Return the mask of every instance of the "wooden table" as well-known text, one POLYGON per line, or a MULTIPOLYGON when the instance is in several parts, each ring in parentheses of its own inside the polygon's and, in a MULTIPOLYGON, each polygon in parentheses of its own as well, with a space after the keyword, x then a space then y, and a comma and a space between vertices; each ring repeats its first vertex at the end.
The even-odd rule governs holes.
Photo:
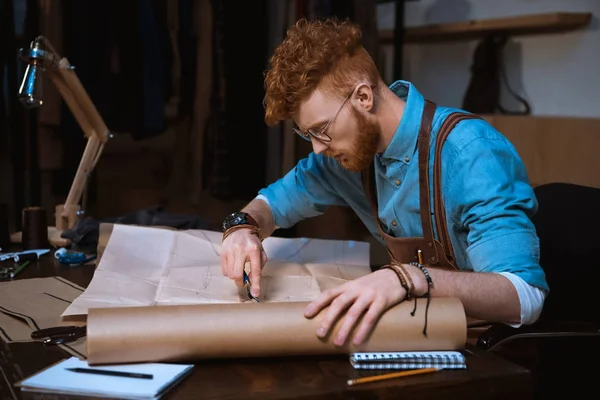
MULTIPOLYGON (((192 374, 165 396, 166 400, 196 400, 200 399, 223 400, 256 398, 261 399, 392 399, 407 398, 420 400, 457 398, 464 399, 532 399, 532 383, 529 371, 497 356, 469 346, 466 350, 468 370, 449 370, 436 373, 365 384, 349 387, 346 382, 350 378, 378 373, 354 371, 346 356, 316 357, 297 357, 208 361, 198 362, 192 374)), ((36 343, 6 344, 0 340, 0 400, 22 399, 51 400, 82 398, 76 397, 21 392, 12 384, 60 360, 70 356, 58 348, 36 343)), ((69 267, 60 265, 51 255, 47 255, 27 267, 16 279, 39 277, 61 276, 85 288, 93 276, 94 266, 69 267)))

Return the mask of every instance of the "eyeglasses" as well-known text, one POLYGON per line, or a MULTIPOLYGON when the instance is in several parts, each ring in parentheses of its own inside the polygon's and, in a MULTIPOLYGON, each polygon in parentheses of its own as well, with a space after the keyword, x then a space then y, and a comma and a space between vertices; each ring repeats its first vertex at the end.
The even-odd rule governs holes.
POLYGON ((292 128, 294 132, 300 136, 307 141, 311 141, 311 136, 320 141, 324 143, 328 143, 332 140, 330 136, 326 134, 326 131, 330 125, 340 112, 347 101, 350 97, 353 92, 350 92, 342 102, 330 120, 323 127, 319 129, 315 129, 311 128, 304 132, 297 128, 296 127, 292 128))

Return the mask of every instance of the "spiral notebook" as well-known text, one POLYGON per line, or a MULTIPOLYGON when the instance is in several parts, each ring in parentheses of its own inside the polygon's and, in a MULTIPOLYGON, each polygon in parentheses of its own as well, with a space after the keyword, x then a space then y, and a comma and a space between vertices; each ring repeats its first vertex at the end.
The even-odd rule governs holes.
POLYGON ((465 355, 457 351, 423 351, 421 352, 366 352, 352 353, 350 356, 350 363, 356 369, 412 369, 429 368, 452 369, 467 369, 465 355))

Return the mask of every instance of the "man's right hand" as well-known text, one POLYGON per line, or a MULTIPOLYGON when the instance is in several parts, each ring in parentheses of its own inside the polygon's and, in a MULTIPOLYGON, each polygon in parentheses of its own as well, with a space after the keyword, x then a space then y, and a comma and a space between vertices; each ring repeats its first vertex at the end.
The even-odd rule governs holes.
POLYGON ((233 279, 237 287, 244 287, 243 272, 246 262, 250 262, 250 272, 249 276, 251 283, 252 290, 251 292, 254 297, 260 297, 260 283, 262 267, 268 261, 260 240, 258 236, 252 233, 251 229, 239 229, 228 236, 222 243, 220 258, 221 266, 223 275, 233 279))

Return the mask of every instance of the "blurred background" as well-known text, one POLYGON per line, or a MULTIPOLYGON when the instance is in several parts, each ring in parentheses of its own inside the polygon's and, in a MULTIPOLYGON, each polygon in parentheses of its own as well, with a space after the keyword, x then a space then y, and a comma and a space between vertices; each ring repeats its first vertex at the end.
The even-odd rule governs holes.
MULTIPOLYGON (((283 37, 286 29, 300 17, 315 18, 333 15, 352 18, 363 27, 365 47, 372 53, 388 85, 398 79, 411 80, 426 98, 445 106, 460 107, 484 116, 514 143, 526 164, 533 186, 555 181, 600 187, 599 162, 594 153, 600 143, 600 35, 598 28, 599 0, 406 0, 402 1, 342 0, 163 0, 0 0, 0 203, 6 204, 12 230, 20 229, 20 210, 31 205, 47 208, 49 225, 54 223, 53 207, 65 201, 88 139, 46 72, 42 74, 43 106, 29 109, 19 102, 18 94, 27 64, 16 55, 40 34, 47 38, 58 55, 67 59, 113 136, 106 144, 85 190, 86 216, 101 220, 155 207, 170 213, 195 215, 217 230, 223 218, 252 199, 260 188, 281 177, 311 149, 284 125, 268 129, 263 122, 263 74, 270 54, 283 37)), ((322 216, 275 234, 373 241, 349 209, 333 207, 322 216)))

